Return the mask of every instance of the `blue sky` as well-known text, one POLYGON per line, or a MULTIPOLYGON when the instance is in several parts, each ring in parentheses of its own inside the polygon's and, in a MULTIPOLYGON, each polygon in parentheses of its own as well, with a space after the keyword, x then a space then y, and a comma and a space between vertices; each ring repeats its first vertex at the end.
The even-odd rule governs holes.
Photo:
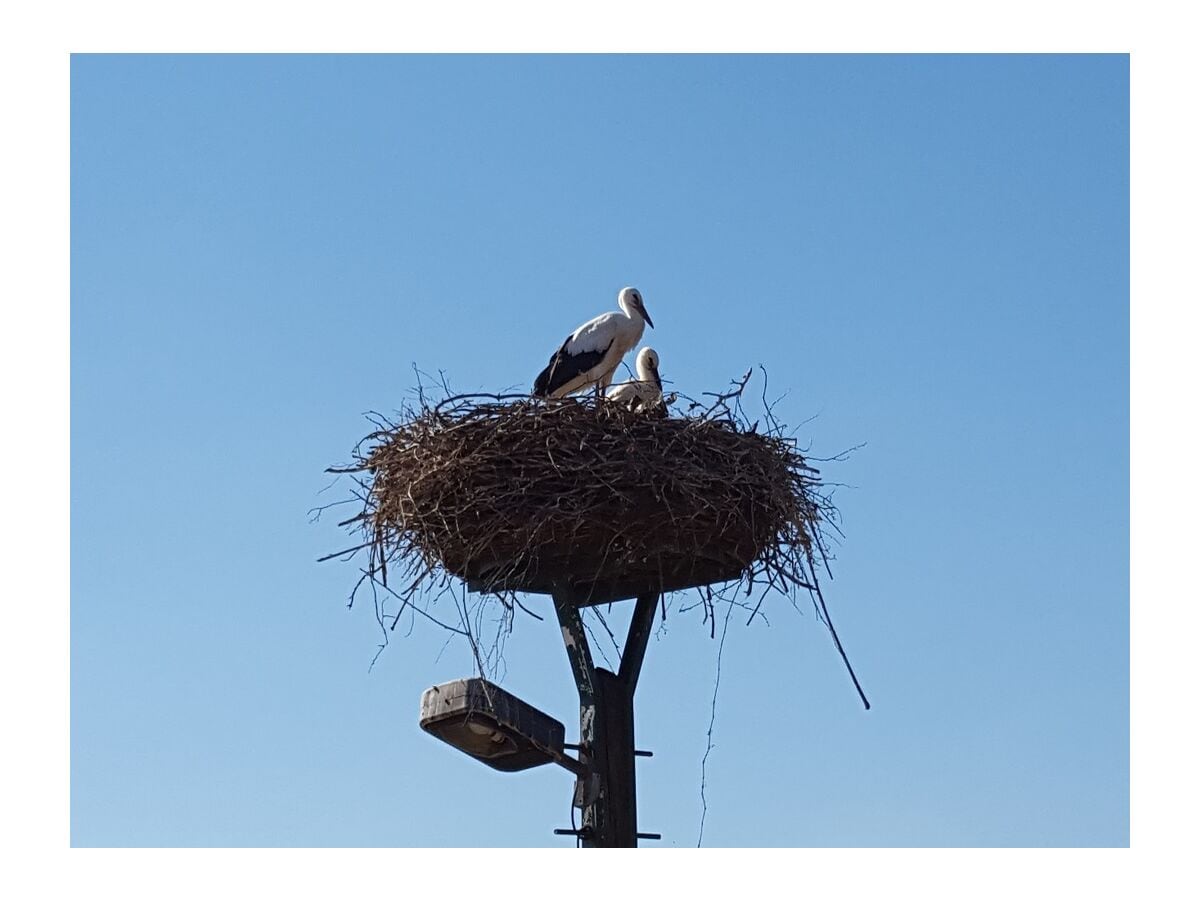
MULTIPOLYGON (((72 59, 71 833, 74 845, 566 845, 550 831, 569 822, 570 776, 557 769, 501 776, 425 736, 415 724, 422 689, 471 672, 470 653, 425 626, 395 640, 368 674, 379 633, 369 608, 344 609, 354 569, 313 560, 343 543, 331 520, 310 524, 308 510, 341 490, 324 473, 368 430, 362 412, 396 407, 413 383, 412 365, 445 370, 455 387, 490 391, 527 385, 569 328, 611 307, 621 285, 638 285, 658 328, 647 333, 673 386, 690 394, 718 388, 753 364, 765 365, 782 414, 819 457, 867 445, 825 473, 838 482, 844 532, 826 599, 874 708, 864 713, 823 628, 778 597, 764 606, 771 625, 730 626, 707 774, 706 846, 1117 846, 1129 843, 1129 344, 1128 65, 1126 57, 78 57, 72 59)), ((638 743, 656 755, 639 763, 639 823, 673 845, 695 845, 717 646, 696 613, 673 615, 650 647, 638 695, 638 743)), ((575 691, 553 623, 522 619, 509 641, 504 686, 574 727, 575 691)))

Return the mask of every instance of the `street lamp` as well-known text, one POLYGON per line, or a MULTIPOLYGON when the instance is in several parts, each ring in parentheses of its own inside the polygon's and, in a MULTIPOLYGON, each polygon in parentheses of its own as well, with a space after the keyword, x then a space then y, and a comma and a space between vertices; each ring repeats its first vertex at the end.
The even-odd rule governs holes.
POLYGON ((565 725, 481 677, 456 680, 426 689, 421 700, 420 728, 495 769, 510 772, 523 770, 554 762, 573 770, 580 768, 578 762, 564 755, 565 725))

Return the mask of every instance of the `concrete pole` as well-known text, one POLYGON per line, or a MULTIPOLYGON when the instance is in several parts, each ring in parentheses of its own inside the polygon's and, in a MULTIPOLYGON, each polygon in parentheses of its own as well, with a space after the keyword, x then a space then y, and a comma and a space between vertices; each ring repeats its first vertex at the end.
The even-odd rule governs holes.
POLYGON ((592 779, 581 783, 579 800, 583 811, 582 841, 585 847, 637 847, 636 783, 633 700, 658 600, 657 593, 638 596, 619 672, 615 674, 593 665, 576 597, 563 594, 555 594, 555 606, 580 698, 580 755, 589 767, 592 779))

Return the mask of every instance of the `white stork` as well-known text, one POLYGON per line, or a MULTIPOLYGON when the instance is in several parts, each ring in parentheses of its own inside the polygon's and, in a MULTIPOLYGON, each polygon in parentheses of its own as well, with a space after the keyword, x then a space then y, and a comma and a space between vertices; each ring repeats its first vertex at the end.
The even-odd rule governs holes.
POLYGON ((636 358, 637 380, 616 385, 606 395, 606 399, 626 404, 636 410, 644 410, 656 406, 662 402, 663 395, 662 384, 658 369, 660 361, 657 354, 651 347, 642 347, 636 358))
POLYGON ((620 291, 617 302, 622 311, 605 313, 578 327, 564 342, 551 358, 548 365, 536 378, 532 394, 538 397, 559 398, 595 385, 601 393, 611 382, 613 374, 621 360, 641 339, 645 324, 653 325, 637 288, 625 287, 620 291))

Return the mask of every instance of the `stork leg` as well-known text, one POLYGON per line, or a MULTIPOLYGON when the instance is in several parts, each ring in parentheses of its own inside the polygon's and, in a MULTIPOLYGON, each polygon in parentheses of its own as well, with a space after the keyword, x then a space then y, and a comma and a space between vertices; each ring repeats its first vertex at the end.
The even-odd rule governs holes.
POLYGON ((597 381, 597 398, 598 400, 604 397, 607 389, 610 385, 614 374, 610 372, 597 381))

